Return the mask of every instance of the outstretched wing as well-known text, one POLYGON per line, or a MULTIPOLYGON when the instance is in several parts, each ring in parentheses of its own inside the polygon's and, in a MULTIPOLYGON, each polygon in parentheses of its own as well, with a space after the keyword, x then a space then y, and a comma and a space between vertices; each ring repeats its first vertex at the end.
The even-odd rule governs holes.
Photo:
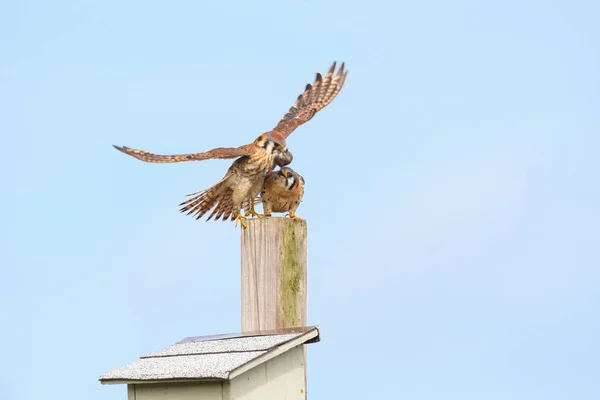
POLYGON ((118 150, 126 154, 143 161, 153 163, 171 163, 191 161, 197 161, 209 159, 226 159, 235 158, 243 156, 248 156, 252 154, 252 144, 248 144, 237 148, 216 148, 206 152, 189 154, 169 155, 160 155, 151 153, 147 151, 112 145, 118 150))
POLYGON ((319 111, 328 105, 337 95, 341 90, 345 82, 348 71, 344 71, 345 64, 343 62, 337 73, 335 73, 336 65, 335 61, 324 78, 318 72, 314 84, 308 84, 303 92, 297 99, 286 115, 282 118, 274 129, 280 133, 286 138, 298 127, 312 118, 319 111))

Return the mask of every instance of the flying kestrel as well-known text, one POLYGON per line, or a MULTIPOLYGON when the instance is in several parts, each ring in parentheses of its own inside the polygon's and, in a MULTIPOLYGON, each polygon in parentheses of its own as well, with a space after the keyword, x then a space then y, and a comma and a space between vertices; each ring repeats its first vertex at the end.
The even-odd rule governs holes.
POLYGON ((272 171, 267 174, 260 197, 260 201, 262 201, 265 216, 271 216, 271 212, 280 212, 278 213, 288 212, 288 216, 293 219, 302 219, 294 214, 302 201, 304 193, 305 180, 302 176, 289 167, 283 167, 276 171, 272 171))
POLYGON ((308 84, 303 93, 299 95, 295 103, 272 130, 262 134, 251 143, 235 148, 216 148, 206 152, 190 154, 170 155, 159 155, 140 150, 124 147, 114 146, 117 150, 143 161, 154 163, 170 163, 211 159, 224 159, 237 158, 230 167, 225 175, 218 183, 203 191, 191 194, 193 197, 182 203, 181 212, 194 215, 198 219, 214 208, 207 220, 212 218, 226 220, 230 218, 246 227, 244 220, 247 217, 241 214, 242 209, 252 216, 263 217, 254 210, 254 200, 261 191, 266 175, 274 169, 275 165, 284 166, 292 161, 292 154, 285 149, 286 139, 296 128, 313 118, 316 113, 328 105, 337 95, 344 85, 348 71, 344 71, 344 62, 336 73, 335 61, 324 78, 318 72, 314 84, 308 84))

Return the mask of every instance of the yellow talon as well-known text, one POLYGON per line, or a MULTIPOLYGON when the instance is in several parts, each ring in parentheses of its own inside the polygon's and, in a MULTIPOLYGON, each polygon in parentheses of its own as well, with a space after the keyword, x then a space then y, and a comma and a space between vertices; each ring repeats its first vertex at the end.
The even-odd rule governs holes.
POLYGON ((240 214, 242 213, 239 212, 237 212, 234 214, 235 218, 235 227, 237 227, 239 222, 243 227, 245 230, 247 227, 247 225, 245 221, 246 217, 240 214))
POLYGON ((251 204, 249 212, 248 210, 248 215, 251 215, 258 218, 264 218, 265 215, 264 214, 260 214, 256 212, 254 208, 254 204, 252 202, 251 204))
POLYGON ((301 221, 304 219, 300 217, 299 217, 292 212, 290 212, 287 216, 292 219, 298 220, 301 221))
POLYGON ((248 213, 248 215, 250 215, 254 217, 263 218, 264 218, 264 216, 266 215, 257 213, 253 210, 250 210, 248 213))

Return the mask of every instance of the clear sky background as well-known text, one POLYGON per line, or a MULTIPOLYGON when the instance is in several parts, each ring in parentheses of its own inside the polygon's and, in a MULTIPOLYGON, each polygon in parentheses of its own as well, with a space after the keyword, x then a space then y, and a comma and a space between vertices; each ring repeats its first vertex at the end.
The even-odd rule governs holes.
POLYGON ((0 133, 1 137, 0 268, 0 399, 127 399, 125 386, 101 386, 98 376, 188 336, 234 332, 240 329, 239 230, 230 223, 196 221, 177 212, 184 195, 211 186, 226 172, 228 160, 153 166, 114 151, 112 143, 169 154, 245 144, 276 124, 317 71, 325 72, 333 60, 345 60, 351 73, 339 98, 291 136, 287 142, 295 158, 292 166, 306 178, 307 192, 297 214, 309 220, 309 323, 321 325, 323 341, 309 347, 309 391, 311 399, 600 399, 600 156, 600 3, 596 1, 435 1, 415 2, 351 1, 236 2, 76 1, 4 1, 0 6, 0 133))

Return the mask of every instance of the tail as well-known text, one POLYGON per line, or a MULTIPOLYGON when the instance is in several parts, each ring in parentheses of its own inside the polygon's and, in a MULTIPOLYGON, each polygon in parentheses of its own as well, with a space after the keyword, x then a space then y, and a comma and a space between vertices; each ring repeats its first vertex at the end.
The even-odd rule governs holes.
POLYGON ((188 195, 191 196, 196 195, 180 204, 181 207, 180 212, 187 212, 187 215, 194 215, 198 220, 214 207, 214 209, 207 219, 207 221, 215 217, 215 221, 221 218, 224 222, 231 216, 233 212, 232 189, 225 185, 224 180, 201 192, 188 195))

